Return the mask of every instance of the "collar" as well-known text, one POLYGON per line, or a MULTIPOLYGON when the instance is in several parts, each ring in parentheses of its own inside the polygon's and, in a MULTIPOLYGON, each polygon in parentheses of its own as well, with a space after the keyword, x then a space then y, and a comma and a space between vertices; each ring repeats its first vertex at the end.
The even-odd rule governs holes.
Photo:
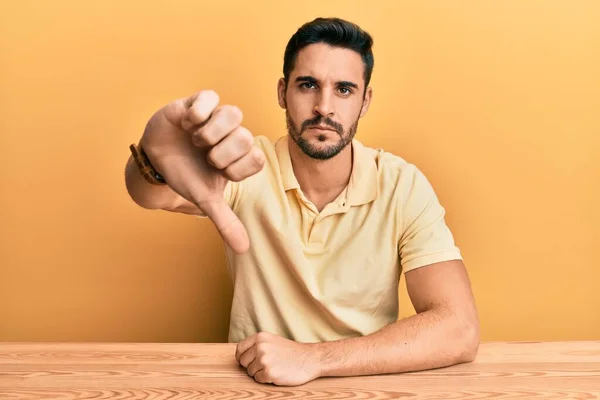
MULTIPOLYGON (((347 187, 347 197, 349 205, 356 206, 368 203, 376 199, 378 192, 378 171, 374 153, 357 140, 353 139, 351 144, 353 148, 353 168, 349 183, 347 187)), ((276 154, 278 159, 283 187, 285 191, 295 189, 300 190, 300 186, 293 171, 289 150, 289 134, 277 140, 275 146, 276 154)))

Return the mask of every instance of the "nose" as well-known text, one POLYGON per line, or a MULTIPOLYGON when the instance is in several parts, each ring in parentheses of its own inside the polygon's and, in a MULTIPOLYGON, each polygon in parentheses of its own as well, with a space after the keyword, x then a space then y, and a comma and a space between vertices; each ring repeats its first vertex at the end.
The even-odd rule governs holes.
POLYGON ((318 98, 313 111, 314 113, 325 117, 329 117, 333 116, 334 112, 332 96, 329 90, 322 90, 319 94, 318 98))

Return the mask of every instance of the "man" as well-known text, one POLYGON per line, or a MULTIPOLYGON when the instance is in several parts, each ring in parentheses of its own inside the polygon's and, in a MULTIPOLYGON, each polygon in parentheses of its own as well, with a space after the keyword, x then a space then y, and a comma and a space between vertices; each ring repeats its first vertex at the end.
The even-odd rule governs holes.
POLYGON ((345 20, 320 18, 302 26, 290 40, 285 50, 283 76, 278 83, 278 100, 286 115, 288 134, 271 143, 265 136, 254 137, 242 124, 242 112, 234 106, 220 105, 217 93, 206 90, 168 104, 152 116, 126 167, 126 184, 132 199, 143 208, 167 210, 210 218, 225 241, 228 261, 234 286, 229 341, 237 343, 236 359, 257 382, 297 386, 319 377, 395 373, 441 367, 474 360, 479 344, 479 323, 467 272, 444 219, 444 211, 426 177, 414 166, 390 153, 365 147, 355 137, 359 119, 367 113, 373 95, 369 83, 373 67, 372 38, 358 26, 345 20), (416 315, 398 321, 398 283, 402 271, 416 315))

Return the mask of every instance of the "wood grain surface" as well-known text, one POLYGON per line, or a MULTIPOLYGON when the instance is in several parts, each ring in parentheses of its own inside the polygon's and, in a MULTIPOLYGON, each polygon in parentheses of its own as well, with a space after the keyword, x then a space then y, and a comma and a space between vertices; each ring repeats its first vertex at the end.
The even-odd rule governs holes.
POLYGON ((440 369, 400 374, 355 377, 321 378, 304 385, 295 387, 281 387, 256 383, 234 359, 235 344, 59 343, 0 343, 0 400, 77 399, 150 399, 154 400, 223 399, 499 399, 600 399, 600 341, 594 342, 536 342, 482 343, 476 362, 440 369))

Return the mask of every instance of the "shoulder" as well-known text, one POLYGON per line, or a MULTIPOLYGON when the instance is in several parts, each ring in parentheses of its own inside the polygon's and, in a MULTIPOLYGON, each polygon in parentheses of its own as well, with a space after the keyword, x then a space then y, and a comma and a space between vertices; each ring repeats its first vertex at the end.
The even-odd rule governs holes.
POLYGON ((374 148, 363 146, 364 151, 374 160, 377 167, 378 180, 381 188, 389 194, 400 195, 404 197, 414 194, 432 195, 433 189, 430 182, 421 169, 415 164, 406 160, 405 158, 399 155, 381 148, 374 148))

